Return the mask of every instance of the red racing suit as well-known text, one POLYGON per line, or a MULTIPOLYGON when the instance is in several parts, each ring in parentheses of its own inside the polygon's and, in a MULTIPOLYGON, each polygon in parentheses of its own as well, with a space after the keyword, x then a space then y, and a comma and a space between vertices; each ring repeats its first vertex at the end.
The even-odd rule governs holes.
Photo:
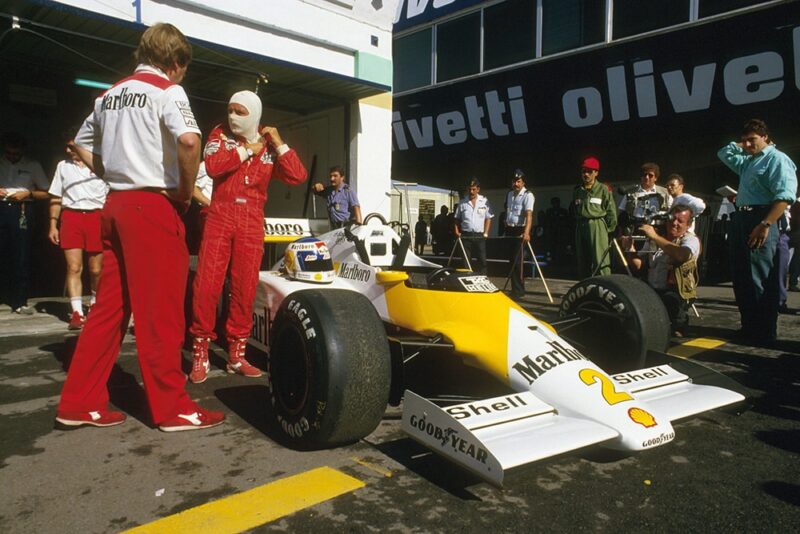
POLYGON ((217 125, 210 134, 204 150, 204 159, 207 172, 214 182, 213 193, 200 247, 198 268, 193 285, 192 325, 189 332, 195 337, 215 339, 215 313, 227 269, 230 262, 230 304, 226 328, 227 338, 247 338, 251 334, 252 312, 263 249, 264 227, 264 205, 266 201, 268 184, 273 177, 291 185, 300 184, 306 180, 307 172, 295 151, 283 145, 277 150, 267 141, 262 151, 242 161, 240 154, 246 143, 222 125, 217 125))

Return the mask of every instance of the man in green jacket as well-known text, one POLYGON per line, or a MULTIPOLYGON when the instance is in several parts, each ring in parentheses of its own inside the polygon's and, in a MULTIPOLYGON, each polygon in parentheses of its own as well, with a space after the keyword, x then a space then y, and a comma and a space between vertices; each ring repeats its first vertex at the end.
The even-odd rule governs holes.
POLYGON ((610 274, 610 254, 603 256, 609 245, 608 234, 616 229, 617 223, 616 207, 611 193, 606 186, 597 181, 600 167, 599 161, 592 156, 584 160, 582 164, 582 183, 574 188, 573 195, 573 208, 576 221, 576 229, 575 236, 578 278, 583 279, 592 275, 600 264, 599 275, 605 275, 610 274))

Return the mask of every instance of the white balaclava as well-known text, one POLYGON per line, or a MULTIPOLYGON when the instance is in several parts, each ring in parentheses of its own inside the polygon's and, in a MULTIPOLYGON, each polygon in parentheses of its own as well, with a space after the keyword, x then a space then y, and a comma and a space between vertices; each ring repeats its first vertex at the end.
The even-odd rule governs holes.
POLYGON ((254 142, 258 140, 259 134, 258 129, 260 122, 262 111, 262 106, 260 98, 254 92, 245 90, 235 93, 230 99, 229 104, 239 104, 245 107, 249 112, 248 116, 240 116, 233 113, 228 113, 228 120, 231 131, 235 134, 244 138, 248 142, 254 142))

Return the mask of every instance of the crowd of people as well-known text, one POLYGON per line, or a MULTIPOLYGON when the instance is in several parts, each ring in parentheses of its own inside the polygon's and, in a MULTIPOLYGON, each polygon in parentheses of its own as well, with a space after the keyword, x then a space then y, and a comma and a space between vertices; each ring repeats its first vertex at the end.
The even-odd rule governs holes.
MULTIPOLYGON (((706 211, 706 201, 685 191, 685 179, 678 173, 669 174, 664 187, 660 186, 661 167, 655 162, 642 163, 639 185, 619 191, 621 197, 616 206, 610 185, 599 181, 600 160, 589 156, 580 165, 580 183, 574 188, 569 211, 561 207, 558 197, 551 198, 551 207, 534 218, 535 193, 526 188, 524 171, 515 170, 499 221, 499 236, 509 238, 506 248, 512 299, 525 297, 524 280, 526 253, 535 250, 558 267, 570 247, 574 252, 577 279, 610 274, 615 259, 646 281, 660 296, 668 312, 673 335, 683 336, 688 324, 688 310, 694 299, 699 278, 698 260, 703 253, 700 239, 695 233, 695 219, 706 211)), ((786 309, 787 291, 799 291, 800 255, 796 253, 800 238, 800 200, 797 196, 796 166, 772 143, 767 125, 760 119, 746 121, 738 139, 718 151, 719 160, 739 175, 739 189, 732 218, 724 214, 714 228, 711 241, 716 256, 725 256, 732 267, 731 275, 742 327, 737 336, 753 345, 768 346, 775 344, 778 311, 786 309)), ((452 254, 454 240, 459 240, 470 266, 476 273, 486 274, 486 243, 495 215, 476 178, 466 184, 466 194, 458 203, 451 218, 445 205, 432 223, 433 254, 452 254)))
MULTIPOLYGON (((66 155, 49 183, 39 163, 25 157, 25 141, 18 135, 6 136, 0 166, 0 228, 10 248, 7 262, 13 284, 8 300, 14 314, 33 314, 27 303, 31 230, 27 214, 33 199, 50 199, 48 239, 63 250, 66 266, 66 290, 70 303, 69 329, 81 331, 55 418, 62 427, 111 426, 125 422, 124 413, 109 409, 107 382, 132 313, 137 317, 137 352, 153 424, 168 432, 214 427, 224 421, 224 414, 202 408, 188 397, 180 353, 186 331, 183 307, 189 262, 182 215, 193 198, 198 205, 202 231, 191 314, 192 359, 191 382, 202 383, 209 373, 209 343, 215 339, 216 308, 226 274, 230 271, 230 299, 225 328, 228 351, 227 372, 255 378, 263 374, 244 357, 263 248, 263 224, 268 184, 273 178, 294 186, 307 180, 307 172, 296 152, 285 143, 276 127, 263 125, 261 97, 250 91, 236 92, 227 105, 227 120, 213 128, 201 148, 201 134, 181 83, 191 62, 192 50, 184 35, 171 24, 156 24, 144 32, 136 52, 138 65, 133 73, 96 99, 94 108, 65 148, 66 155), (90 274, 90 304, 84 308, 82 276, 85 261, 90 274), (148 105, 127 105, 134 100, 148 105)), ((625 191, 617 205, 608 185, 600 181, 601 162, 589 156, 579 166, 580 177, 567 210, 556 196, 535 218, 535 197, 521 168, 513 173, 498 224, 505 240, 512 299, 525 298, 525 264, 535 248, 556 265, 565 261, 568 242, 573 247, 578 279, 611 273, 615 250, 663 299, 675 335, 684 333, 697 281, 697 260, 703 253, 693 222, 707 208, 703 200, 687 193, 683 176, 670 173, 663 188, 659 183, 661 168, 650 161, 641 166, 640 185, 625 191)), ((719 149, 718 158, 741 178, 728 231, 734 293, 741 317, 740 337, 756 345, 771 346, 777 337, 777 314, 789 291, 798 291, 800 254, 788 254, 800 244, 800 215, 795 164, 774 146, 765 122, 753 119, 745 124, 738 139, 719 149)), ((430 227, 433 254, 452 254, 459 245, 469 267, 478 274, 487 274, 487 242, 496 216, 477 179, 472 178, 452 213, 443 205, 430 227)), ((329 185, 313 184, 312 191, 325 199, 331 229, 363 221, 360 204, 341 167, 329 169, 329 185)), ((415 228, 415 251, 421 255, 427 242, 428 226, 421 217, 415 228)))

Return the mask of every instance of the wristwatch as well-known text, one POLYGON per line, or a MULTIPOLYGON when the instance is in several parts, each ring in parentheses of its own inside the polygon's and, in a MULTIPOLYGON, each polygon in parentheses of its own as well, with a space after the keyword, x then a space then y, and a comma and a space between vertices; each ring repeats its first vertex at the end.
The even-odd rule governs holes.
POLYGON ((246 152, 248 156, 248 158, 250 158, 254 156, 254 153, 252 149, 248 147, 246 148, 246 152))
POLYGON ((759 224, 767 228, 769 228, 772 224, 772 223, 766 220, 762 220, 759 224))

